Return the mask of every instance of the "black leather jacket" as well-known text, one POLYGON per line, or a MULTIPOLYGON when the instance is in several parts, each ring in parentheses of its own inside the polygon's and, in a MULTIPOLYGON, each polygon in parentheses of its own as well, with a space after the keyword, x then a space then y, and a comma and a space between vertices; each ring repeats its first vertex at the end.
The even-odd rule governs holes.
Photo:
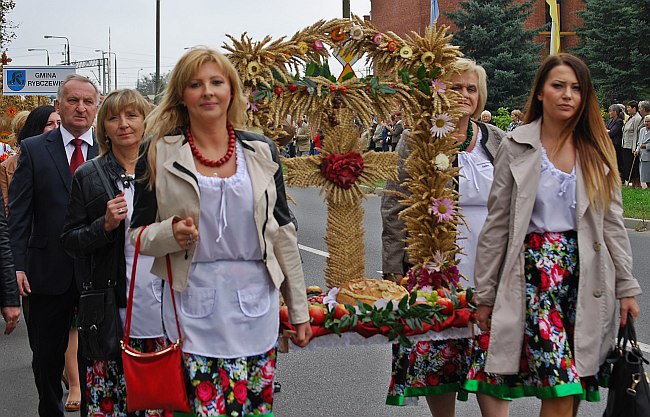
POLYGON ((20 301, 13 258, 10 244, 8 228, 4 207, 0 211, 0 307, 9 307, 20 306, 20 301))
MULTIPOLYGON (((124 255, 125 233, 125 222, 121 222, 118 228, 108 233, 104 232, 104 217, 109 196, 105 189, 93 163, 89 161, 78 168, 73 177, 70 200, 67 210, 65 224, 61 237, 62 244, 67 253, 74 257, 80 257, 89 256, 91 265, 90 282, 84 282, 84 286, 90 285, 93 289, 107 288, 110 282, 115 283, 116 290, 116 297, 119 307, 126 307, 126 264, 124 255)), ((113 189, 111 199, 115 197, 120 191, 117 185, 121 181, 133 186, 125 181, 124 170, 111 152, 96 159, 113 189)))

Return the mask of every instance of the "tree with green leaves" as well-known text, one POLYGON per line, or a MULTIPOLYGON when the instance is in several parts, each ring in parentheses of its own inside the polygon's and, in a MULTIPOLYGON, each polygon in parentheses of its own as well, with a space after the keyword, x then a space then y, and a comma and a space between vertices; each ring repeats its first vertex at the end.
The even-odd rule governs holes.
POLYGON ((619 0, 613 3, 609 0, 585 0, 585 9, 577 13, 583 19, 583 25, 575 29, 581 41, 579 45, 573 52, 585 60, 589 67, 602 105, 607 106, 613 103, 647 98, 650 90, 650 46, 644 33, 650 26, 650 0, 619 0))
MULTIPOLYGON (((149 74, 144 74, 138 79, 136 88, 142 95, 146 97, 151 96, 151 98, 156 95, 155 90, 155 73, 151 73, 149 74)), ((163 92, 171 75, 171 71, 161 75, 159 94, 163 92)))
POLYGON ((522 2, 515 0, 467 0, 460 3, 458 10, 445 13, 457 27, 452 43, 461 47, 462 52, 469 58, 473 59, 486 70, 488 81, 488 96, 486 108, 493 111, 500 107, 513 108, 520 108, 524 106, 541 57, 542 45, 534 40, 541 28, 526 29, 525 24, 532 11, 533 0, 526 0, 522 2))
POLYGON ((0 50, 4 50, 8 45, 16 36, 14 30, 17 26, 16 24, 7 18, 8 13, 9 13, 13 10, 15 6, 15 2, 12 0, 0 0, 0 50))

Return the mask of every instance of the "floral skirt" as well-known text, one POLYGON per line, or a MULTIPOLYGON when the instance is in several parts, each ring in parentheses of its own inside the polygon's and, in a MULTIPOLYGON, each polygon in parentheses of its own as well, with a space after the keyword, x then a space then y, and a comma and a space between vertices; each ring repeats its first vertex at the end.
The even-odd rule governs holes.
POLYGON ((389 405, 404 405, 406 397, 428 396, 459 391, 468 370, 471 339, 464 338, 435 341, 420 341, 409 347, 398 344, 393 344, 393 351, 392 374, 386 402, 389 405))
POLYGON ((273 416, 272 410, 273 398, 273 382, 276 366, 276 348, 263 354, 254 356, 231 359, 224 359, 207 357, 194 354, 184 354, 184 360, 189 379, 189 393, 190 403, 193 413, 173 413, 177 417, 247 416, 258 415, 273 416))
MULTIPOLYGON (((150 410, 128 413, 126 402, 126 385, 121 361, 103 360, 97 360, 86 366, 86 398, 89 417, 171 417, 173 413, 160 410, 150 410)), ((130 339, 129 345, 140 352, 155 352, 168 344, 165 337, 146 339, 130 339)))
POLYGON ((577 395, 588 401, 599 401, 598 381, 603 375, 580 377, 577 372, 573 355, 573 334, 575 325, 579 276, 578 248, 576 231, 560 233, 530 233, 525 238, 525 269, 526 309, 523 345, 520 360, 519 374, 513 375, 493 375, 483 372, 489 343, 489 333, 479 336, 472 355, 472 362, 464 388, 469 391, 483 393, 504 399, 534 396, 542 399, 577 395))

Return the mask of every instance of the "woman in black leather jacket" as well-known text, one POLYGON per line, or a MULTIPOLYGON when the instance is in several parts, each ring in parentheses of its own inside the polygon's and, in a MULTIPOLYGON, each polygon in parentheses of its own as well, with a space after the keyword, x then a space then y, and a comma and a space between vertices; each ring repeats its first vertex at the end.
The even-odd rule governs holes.
MULTIPOLYGON (((134 170, 144 131, 144 119, 151 107, 136 90, 115 90, 106 97, 98 114, 97 140, 100 146, 100 156, 94 161, 85 162, 74 174, 66 221, 61 238, 65 250, 72 256, 78 257, 89 256, 91 263, 91 278, 83 287, 92 289, 114 288, 123 323, 135 249, 126 238, 132 212, 134 187, 134 170), (108 183, 105 187, 98 169, 102 171, 108 183)), ((165 344, 160 313, 160 298, 161 280, 149 273, 154 258, 142 256, 138 259, 133 306, 130 344, 140 351, 153 351, 165 344)), ((115 416, 127 416, 126 391, 120 361, 96 361, 88 361, 86 368, 87 384, 85 388, 88 408, 86 415, 90 416, 112 407, 115 416)), ((149 412, 140 415, 159 415, 149 412)))
POLYGON ((20 317, 20 301, 16 277, 9 240, 9 236, 4 207, 0 212, 0 311, 6 323, 5 334, 8 335, 15 329, 20 317))

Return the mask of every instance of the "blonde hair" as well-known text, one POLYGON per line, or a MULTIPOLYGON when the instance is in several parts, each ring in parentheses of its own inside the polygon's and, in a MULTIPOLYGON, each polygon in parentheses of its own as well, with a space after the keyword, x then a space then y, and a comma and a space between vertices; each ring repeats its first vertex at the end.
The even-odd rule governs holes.
POLYGON ((576 56, 566 53, 547 56, 539 68, 529 96, 525 120, 526 124, 534 121, 543 116, 543 104, 538 95, 544 86, 550 72, 555 66, 568 65, 574 72, 579 84, 581 101, 575 114, 563 133, 555 149, 562 149, 566 141, 572 137, 575 144, 576 150, 585 181, 585 186, 590 203, 608 212, 613 194, 620 186, 620 177, 617 165, 615 150, 604 125, 595 92, 590 72, 586 64, 576 56))
POLYGON ((12 118, 10 126, 11 132, 9 144, 13 146, 17 143, 17 139, 20 132, 24 126, 29 115, 30 111, 24 110, 19 112, 12 118))
POLYGON ((17 113, 12 119, 10 127, 13 134, 17 137, 19 133, 23 128, 30 113, 28 110, 24 110, 17 113))
POLYGON ((487 101, 488 94, 487 85, 487 75, 485 69, 481 66, 477 64, 474 60, 466 58, 458 58, 454 64, 454 73, 463 74, 468 72, 473 73, 476 75, 478 82, 478 92, 479 98, 475 112, 471 115, 471 119, 479 120, 487 101))
POLYGON ((129 108, 131 108, 140 113, 144 119, 151 111, 152 105, 145 100, 141 93, 136 90, 130 89, 114 90, 104 98, 97 115, 97 125, 96 134, 100 149, 100 157, 111 151, 111 144, 109 138, 107 137, 104 125, 106 118, 110 115, 115 115, 129 108))
POLYGON ((216 50, 206 47, 196 47, 189 50, 183 55, 173 69, 159 105, 149 114, 145 121, 145 136, 150 138, 149 148, 147 152, 148 170, 146 177, 150 186, 154 186, 156 170, 156 144, 159 139, 176 131, 180 128, 189 124, 189 114, 182 102, 183 92, 200 68, 206 63, 215 63, 230 83, 231 89, 231 100, 227 114, 227 120, 236 129, 244 128, 246 120, 246 99, 243 94, 242 84, 238 74, 231 62, 222 54, 216 50))

